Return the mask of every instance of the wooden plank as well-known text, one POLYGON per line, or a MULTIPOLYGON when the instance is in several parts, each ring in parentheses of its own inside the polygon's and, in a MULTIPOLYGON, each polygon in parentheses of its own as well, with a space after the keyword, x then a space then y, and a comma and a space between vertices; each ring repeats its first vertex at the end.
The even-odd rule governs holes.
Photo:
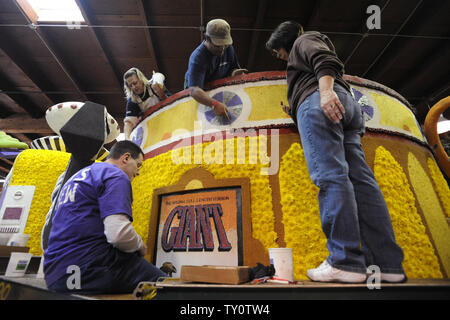
MULTIPOLYGON (((101 53, 101 56, 110 67, 115 76, 116 83, 119 88, 121 87, 122 75, 119 70, 114 63, 111 55, 107 49, 105 45, 105 40, 104 42, 103 36, 98 29, 88 28, 88 30, 93 39, 95 44, 98 48, 101 53)), ((91 12, 91 10, 85 0, 75 0, 80 10, 85 21, 89 26, 95 24, 94 16, 91 12)))
MULTIPOLYGON (((248 59, 246 69, 250 70, 254 69, 256 53, 261 33, 261 32, 255 30, 252 32, 251 43, 249 49, 248 59)), ((264 24, 264 17, 266 13, 268 5, 267 0, 262 0, 258 2, 258 7, 256 16, 256 20, 253 26, 254 29, 258 29, 262 28, 264 24)))
MULTIPOLYGON (((40 75, 38 76, 28 63, 28 65, 26 65, 23 60, 18 61, 13 58, 15 53, 5 46, 0 50, 0 56, 7 67, 8 65, 8 72, 13 73, 18 76, 24 77, 26 82, 24 83, 29 83, 30 89, 38 92, 44 89, 38 84, 42 76, 40 75)), ((44 93, 41 93, 42 101, 44 101, 47 106, 54 104, 54 101, 44 93)), ((0 38, 3 41, 7 40, 0 36, 0 38)))
MULTIPOLYGON (((33 133, 49 135, 53 135, 57 134, 48 126, 45 117, 39 118, 32 118, 28 116, 20 115, 12 116, 4 119, 0 119, 0 128, 7 133, 14 133, 12 134, 21 133, 33 133)), ((113 116, 120 126, 122 127, 123 120, 123 116, 117 117, 113 116)))
POLYGON ((18 116, 14 116, 3 119, 0 119, 0 128, 7 133, 34 133, 54 135, 55 133, 51 130, 46 121, 45 117, 39 118, 33 118, 26 116, 20 115, 18 116))
POLYGON ((22 142, 23 142, 29 145, 31 144, 32 140, 24 134, 20 133, 10 133, 10 135, 14 137, 22 142))
MULTIPOLYGON (((65 62, 62 60, 61 56, 55 50, 54 46, 51 45, 47 35, 38 27, 33 30, 35 34, 46 48, 50 54, 73 85, 76 89, 81 99, 88 100, 87 96, 83 93, 80 85, 77 79, 76 80, 66 66, 65 62)), ((19 2, 23 2, 20 0, 15 0, 18 8, 26 20, 30 25, 31 23, 35 24, 27 14, 24 8, 19 2)))
MULTIPOLYGON (((152 61, 153 67, 154 72, 159 72, 158 62, 156 57, 155 52, 150 33, 150 29, 146 29, 145 32, 145 38, 147 46, 149 52, 149 56, 152 61)), ((142 25, 144 26, 148 26, 149 25, 147 17, 142 0, 137 0, 137 5, 138 11, 142 21, 142 25)))

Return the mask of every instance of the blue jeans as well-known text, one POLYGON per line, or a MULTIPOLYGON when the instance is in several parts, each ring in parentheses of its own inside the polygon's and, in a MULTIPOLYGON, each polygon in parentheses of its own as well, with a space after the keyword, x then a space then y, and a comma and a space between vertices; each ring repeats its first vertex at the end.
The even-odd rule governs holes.
POLYGON ((155 281, 161 277, 167 277, 167 275, 155 266, 146 261, 139 253, 126 253, 112 247, 108 253, 98 257, 85 265, 80 266, 80 276, 81 284, 79 289, 69 289, 67 285, 67 280, 70 276, 70 274, 63 276, 48 287, 51 290, 58 292, 76 294, 103 294, 126 293, 131 293, 141 281, 155 281))
POLYGON ((346 110, 340 123, 335 124, 326 117, 320 105, 320 94, 317 90, 305 99, 300 105, 297 111, 298 126, 305 157, 310 176, 315 185, 319 187, 318 197, 322 228, 327 240, 327 246, 329 253, 327 261, 330 265, 341 270, 365 273, 368 266, 377 265, 383 273, 403 273, 402 263, 403 259, 403 252, 396 242, 387 206, 381 191, 369 166, 367 165, 361 143, 361 138, 365 130, 364 120, 360 106, 354 99, 351 94, 339 85, 335 84, 334 89, 346 110))

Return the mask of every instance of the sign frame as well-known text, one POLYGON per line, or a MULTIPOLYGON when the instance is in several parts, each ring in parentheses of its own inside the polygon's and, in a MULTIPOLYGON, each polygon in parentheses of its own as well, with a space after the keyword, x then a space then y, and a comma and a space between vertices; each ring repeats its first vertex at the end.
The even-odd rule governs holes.
POLYGON ((240 209, 237 214, 238 258, 238 265, 248 265, 248 250, 251 246, 251 242, 257 241, 251 237, 251 221, 250 210, 251 206, 250 187, 250 182, 249 178, 229 178, 216 180, 212 174, 203 168, 194 168, 185 173, 175 185, 155 189, 153 193, 151 214, 149 226, 149 234, 147 242, 148 253, 145 258, 155 265, 157 256, 157 241, 161 241, 158 236, 159 234, 161 203, 164 197, 179 194, 195 193, 225 190, 236 190, 236 197, 240 192, 240 209))

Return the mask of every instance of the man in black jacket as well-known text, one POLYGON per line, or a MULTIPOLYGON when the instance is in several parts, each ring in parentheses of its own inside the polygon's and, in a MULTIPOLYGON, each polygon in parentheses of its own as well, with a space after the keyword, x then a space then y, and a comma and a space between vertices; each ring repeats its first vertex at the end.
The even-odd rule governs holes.
POLYGON ((288 100, 290 107, 283 106, 297 124, 310 177, 319 188, 319 206, 323 231, 327 238, 328 257, 318 268, 307 270, 307 275, 312 281, 332 282, 364 282, 366 278, 366 268, 370 265, 376 265, 380 268, 382 281, 391 282, 400 282, 406 279, 402 266, 403 252, 396 242, 387 206, 383 196, 371 170, 365 160, 364 152, 361 146, 361 137, 366 129, 360 106, 351 95, 350 86, 343 80, 344 66, 335 53, 334 46, 327 36, 317 32, 303 32, 302 25, 288 20, 277 27, 265 45, 277 58, 287 61, 288 100))

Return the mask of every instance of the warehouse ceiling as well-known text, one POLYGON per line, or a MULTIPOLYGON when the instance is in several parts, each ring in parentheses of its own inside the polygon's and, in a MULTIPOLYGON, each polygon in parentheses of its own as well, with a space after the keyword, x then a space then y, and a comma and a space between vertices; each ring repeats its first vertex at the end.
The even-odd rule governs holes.
POLYGON ((419 122, 423 122, 430 107, 444 97, 450 95, 450 1, 396 0, 348 0, 344 1, 326 0, 220 0, 76 0, 85 22, 63 21, 38 21, 27 0, 1 0, 0 8, 0 129, 26 143, 36 138, 53 134, 44 120, 45 111, 49 106, 66 101, 91 101, 105 105, 110 113, 121 123, 125 112, 122 74, 131 67, 138 67, 150 78, 153 70, 166 74, 166 85, 172 94, 183 89, 184 76, 190 54, 201 42, 203 30, 210 18, 223 18, 230 23, 235 47, 241 66, 255 72, 286 69, 285 63, 274 59, 264 45, 274 27, 284 20, 294 20, 303 24, 306 30, 316 30, 327 34, 334 43, 338 55, 345 64, 346 73, 379 82, 397 91, 410 102, 419 122), (380 7, 380 29, 368 29, 367 20, 373 19, 372 12, 365 13, 370 4, 380 7))

